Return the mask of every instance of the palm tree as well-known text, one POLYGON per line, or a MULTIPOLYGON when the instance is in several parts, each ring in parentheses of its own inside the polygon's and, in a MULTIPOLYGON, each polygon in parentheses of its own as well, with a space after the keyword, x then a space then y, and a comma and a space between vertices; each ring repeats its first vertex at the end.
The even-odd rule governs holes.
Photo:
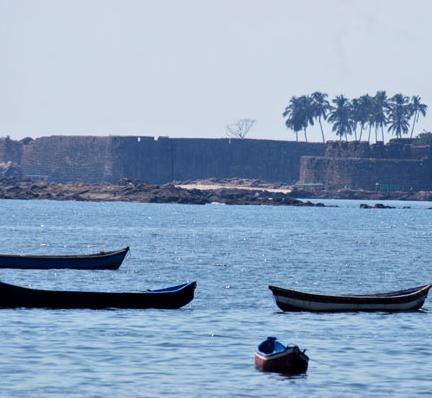
POLYGON ((351 114, 350 118, 352 123, 352 128, 354 133, 355 141, 357 141, 357 126, 360 122, 360 116, 359 99, 356 98, 351 101, 351 114))
POLYGON ((373 98, 373 115, 372 117, 374 121, 375 129, 375 137, 377 143, 377 128, 381 128, 382 137, 382 141, 384 141, 384 133, 383 128, 387 123, 387 119, 386 115, 388 111, 389 106, 386 91, 378 91, 373 98))
POLYGON ((296 135, 296 141, 298 141, 298 132, 302 130, 302 123, 300 115, 300 108, 299 104, 298 97, 293 96, 290 100, 288 105, 282 115, 286 119, 285 122, 286 127, 293 130, 296 135))
POLYGON ((353 105, 358 108, 353 112, 355 112, 356 118, 361 127, 360 131, 359 140, 360 142, 362 138, 363 129, 370 119, 370 114, 372 110, 372 98, 367 94, 362 96, 358 99, 358 101, 357 105, 354 105, 354 99, 353 101, 353 105))
POLYGON ((307 143, 307 134, 306 130, 309 124, 313 125, 313 112, 312 101, 310 97, 306 96, 302 96, 300 97, 292 97, 288 105, 282 115, 286 118, 285 125, 294 131, 296 135, 296 141, 298 141, 298 132, 304 129, 305 139, 307 143))
POLYGON ((352 120, 351 122, 352 107, 350 102, 347 98, 342 95, 340 95, 331 101, 335 104, 332 108, 328 118, 328 121, 332 123, 332 130, 339 136, 341 140, 344 135, 347 141, 349 136, 352 132, 352 120))
POLYGON ((413 123, 410 138, 412 138, 415 124, 418 120, 421 114, 424 118, 425 117, 427 108, 427 105, 420 102, 422 97, 418 96, 413 96, 411 99, 411 103, 410 103, 412 115, 413 115, 413 123))
MULTIPOLYGON (((367 104, 365 104, 366 106, 365 110, 367 119, 367 124, 369 125, 368 138, 368 142, 370 142, 371 138, 371 133, 372 129, 375 125, 375 112, 376 112, 375 108, 375 104, 374 97, 372 97, 367 94, 366 97, 367 104)), ((375 128, 375 132, 376 134, 376 130, 375 128)))
POLYGON ((309 125, 313 126, 314 124, 314 106, 312 98, 309 96, 304 95, 299 98, 301 110, 302 110, 303 122, 303 128, 305 137, 305 141, 308 142, 307 135, 307 128, 309 125))
POLYGON ((407 134, 409 130, 409 120, 412 115, 412 111, 411 107, 409 103, 409 98, 400 94, 396 94, 390 99, 389 104, 388 121, 389 119, 389 131, 393 131, 397 138, 401 138, 403 134, 407 134))
POLYGON ((318 120, 322 136, 323 143, 325 143, 325 139, 322 125, 321 118, 326 121, 328 112, 331 108, 329 101, 327 100, 328 94, 317 91, 313 93, 312 92, 311 96, 313 111, 313 118, 318 120))

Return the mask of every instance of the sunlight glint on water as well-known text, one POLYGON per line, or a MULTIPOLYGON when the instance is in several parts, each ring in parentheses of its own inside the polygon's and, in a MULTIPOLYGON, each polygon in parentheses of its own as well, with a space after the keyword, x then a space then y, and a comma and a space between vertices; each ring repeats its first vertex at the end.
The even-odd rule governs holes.
POLYGON ((76 311, 23 310, 0 310, 2 350, 0 365, 3 395, 8 397, 45 396, 203 396, 345 396, 349 395, 402 396, 428 395, 432 391, 431 298, 427 300, 424 312, 401 314, 283 314, 278 311, 267 287, 269 283, 306 290, 328 293, 365 293, 399 289, 431 282, 432 215, 424 204, 406 203, 413 209, 361 210, 355 202, 340 201, 341 208, 323 208, 160 205, 121 203, 97 203, 2 200, 0 206, 0 253, 63 253, 94 252, 131 245, 131 253, 118 272, 0 270, 0 280, 34 287, 43 288, 121 291, 163 287, 194 279, 198 281, 195 301, 179 311, 137 310, 76 311), (308 350, 311 361, 307 376, 291 379, 275 374, 261 374, 253 368, 254 347, 268 335, 275 335, 287 343, 295 343, 308 350))

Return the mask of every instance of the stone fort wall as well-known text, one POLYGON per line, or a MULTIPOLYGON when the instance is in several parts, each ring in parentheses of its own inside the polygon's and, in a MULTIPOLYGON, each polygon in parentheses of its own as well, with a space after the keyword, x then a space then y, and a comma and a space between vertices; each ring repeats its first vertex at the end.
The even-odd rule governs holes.
POLYGON ((116 182, 124 178, 159 184, 170 182, 212 178, 253 178, 272 182, 312 184, 321 184, 330 188, 344 187, 366 189, 385 187, 392 189, 432 190, 432 146, 420 146, 402 141, 392 141, 386 145, 381 143, 370 145, 366 142, 330 142, 326 144, 268 140, 234 139, 202 139, 108 136, 104 137, 88 136, 52 136, 16 141, 6 138, 0 139, 0 162, 12 161, 20 166, 24 175, 45 175, 58 182, 89 182, 93 183, 116 182))
POLYGON ((112 172, 111 137, 103 137, 51 136, 39 138, 21 146, 21 166, 23 175, 42 175, 49 176, 53 181, 64 182, 79 182, 79 181, 96 183, 112 180, 112 172))
POLYGON ((375 190, 428 190, 432 189, 432 165, 430 160, 422 160, 349 158, 303 157, 301 160, 301 167, 300 184, 321 184, 328 188, 345 188, 375 190))
POLYGON ((21 143, 10 139, 11 138, 2 138, 0 141, 0 162, 8 162, 10 161, 20 165, 21 161, 21 157, 22 153, 21 149, 22 147, 21 143))
POLYGON ((430 146, 419 146, 394 140, 385 146, 382 142, 371 146, 366 142, 328 142, 324 156, 306 156, 301 159, 299 184, 320 184, 328 188, 340 188, 344 187, 356 189, 381 190, 432 190, 432 159, 430 146))
POLYGON ((136 180, 159 184, 168 182, 210 178, 254 178, 273 182, 294 183, 299 179, 300 169, 300 159, 302 155, 317 156, 324 155, 325 144, 283 141, 241 139, 202 139, 137 137, 111 136, 104 137, 88 136, 52 136, 18 141, 0 139, 0 161, 10 160, 20 165, 24 175, 44 175, 60 182, 89 182, 93 183, 116 182, 125 177, 136 180))

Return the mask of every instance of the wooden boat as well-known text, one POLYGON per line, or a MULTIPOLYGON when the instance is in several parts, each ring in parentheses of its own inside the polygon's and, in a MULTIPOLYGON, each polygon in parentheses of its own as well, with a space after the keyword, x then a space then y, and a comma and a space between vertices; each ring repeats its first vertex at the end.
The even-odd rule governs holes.
POLYGON ((277 372, 292 375, 304 373, 307 371, 309 359, 304 350, 302 352, 298 346, 286 346, 279 342, 276 337, 269 337, 258 346, 255 355, 255 365, 257 369, 267 372, 277 372))
POLYGON ((90 270, 115 270, 119 268, 129 250, 129 246, 119 250, 86 255, 0 255, 0 268, 31 269, 67 269, 90 270))
POLYGON ((84 308, 94 309, 111 308, 120 308, 143 309, 148 308, 171 309, 177 309, 189 303, 193 299, 196 286, 196 282, 192 282, 157 290, 149 290, 141 292, 128 293, 106 292, 70 291, 62 291, 40 290, 22 287, 0 282, 0 308, 16 308, 20 307, 35 308, 46 308, 61 309, 84 308))
POLYGON ((268 286, 272 292, 277 305, 282 311, 305 311, 326 312, 359 311, 381 311, 388 312, 411 311, 419 310, 423 305, 427 297, 428 292, 432 285, 430 284, 409 289, 379 294, 334 296, 328 295, 306 293, 294 290, 286 289, 274 286, 268 286))

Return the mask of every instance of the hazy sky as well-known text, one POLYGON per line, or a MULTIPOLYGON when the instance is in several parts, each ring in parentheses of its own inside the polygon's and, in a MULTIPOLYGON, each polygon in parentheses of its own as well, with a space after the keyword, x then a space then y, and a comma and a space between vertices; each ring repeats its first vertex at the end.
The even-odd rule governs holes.
MULTIPOLYGON (((225 137, 225 124, 241 118, 252 118, 258 120, 249 138, 294 139, 294 134, 286 129, 281 115, 290 97, 320 90, 334 96, 341 93, 351 97, 386 89, 389 94, 419 95, 432 108, 432 45, 432 1, 428 0, 206 0, 0 0, 0 136, 9 135, 14 138, 59 134, 134 134, 179 137, 225 137)), ((314 126, 308 135, 314 140, 320 140, 319 130, 314 126)), ((429 115, 418 127, 432 129, 429 115)))

